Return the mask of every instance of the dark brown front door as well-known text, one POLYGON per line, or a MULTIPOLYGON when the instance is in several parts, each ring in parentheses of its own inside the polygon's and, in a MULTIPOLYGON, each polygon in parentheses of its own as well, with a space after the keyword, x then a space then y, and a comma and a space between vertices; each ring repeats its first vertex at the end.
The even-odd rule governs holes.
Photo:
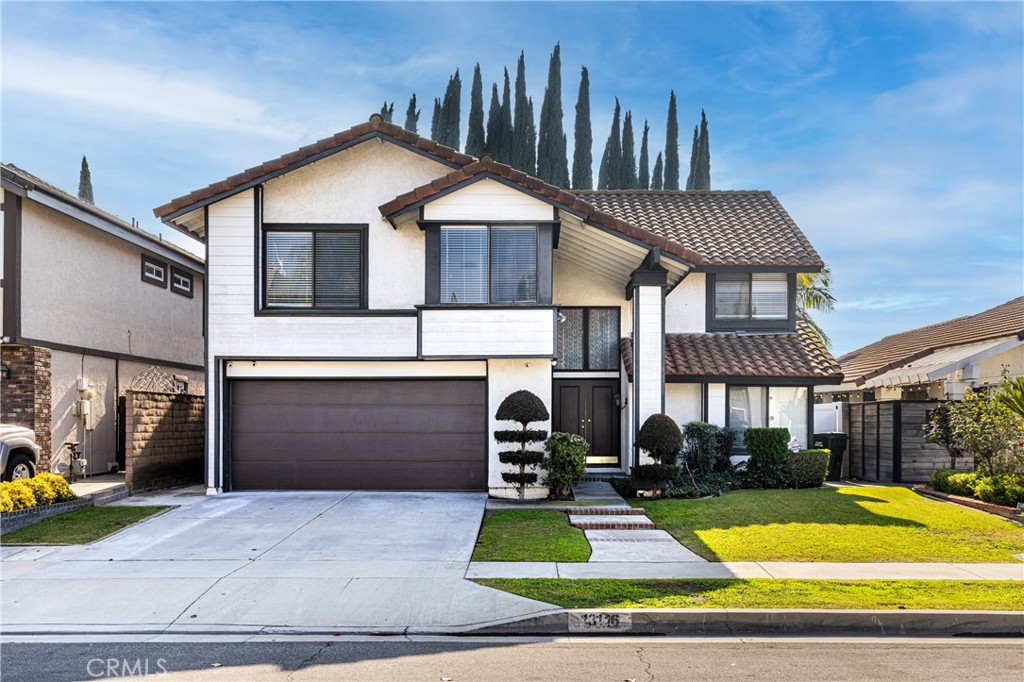
POLYGON ((586 461, 589 467, 616 467, 620 465, 620 424, 617 400, 620 384, 618 379, 554 379, 553 384, 554 393, 553 406, 553 430, 578 434, 586 438, 590 447, 586 461))
POLYGON ((230 489, 260 489, 487 490, 487 410, 485 381, 474 380, 237 380, 230 383, 229 409, 230 489))

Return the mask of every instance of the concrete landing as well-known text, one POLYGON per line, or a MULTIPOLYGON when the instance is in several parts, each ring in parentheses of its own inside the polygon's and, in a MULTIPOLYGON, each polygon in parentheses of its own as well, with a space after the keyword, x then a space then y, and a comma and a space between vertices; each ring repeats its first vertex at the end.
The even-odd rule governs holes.
POLYGON ((586 530, 585 535, 592 548, 592 553, 589 562, 705 562, 705 560, 680 544, 668 533, 662 530, 586 530))

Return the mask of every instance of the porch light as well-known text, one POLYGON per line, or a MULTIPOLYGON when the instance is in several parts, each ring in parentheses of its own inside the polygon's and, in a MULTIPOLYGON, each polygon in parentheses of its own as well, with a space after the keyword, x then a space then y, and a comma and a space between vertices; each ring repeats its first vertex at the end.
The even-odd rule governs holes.
POLYGON ((10 377, 10 368, 6 363, 0 362, 0 381, 6 382, 10 377))

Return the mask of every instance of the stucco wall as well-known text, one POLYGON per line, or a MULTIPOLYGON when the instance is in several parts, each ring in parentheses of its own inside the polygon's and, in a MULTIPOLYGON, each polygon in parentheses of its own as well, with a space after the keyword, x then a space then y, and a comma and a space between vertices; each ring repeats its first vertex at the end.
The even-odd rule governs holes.
MULTIPOLYGON (((498 497, 517 497, 517 491, 502 480, 501 471, 513 471, 511 465, 501 465, 497 453, 508 446, 498 444, 493 438, 493 432, 498 429, 515 428, 515 423, 495 420, 496 412, 502 401, 512 392, 523 389, 531 391, 543 400, 550 414, 551 409, 552 379, 550 362, 545 360, 502 359, 488 361, 488 404, 489 464, 488 483, 492 495, 498 497)), ((527 490, 527 497, 547 497, 547 487, 538 486, 527 490)), ((544 422, 531 423, 529 428, 551 430, 551 419, 544 422)), ((536 444, 536 449, 543 449, 543 444, 536 444)))
POLYGON ((693 383, 666 383, 665 390, 666 414, 673 418, 681 427, 687 423, 702 420, 702 395, 701 384, 693 383))
POLYGON ((628 336, 631 326, 631 301, 627 300, 625 294, 625 281, 619 282, 559 257, 557 249, 553 258, 553 302, 558 305, 571 306, 620 306, 620 336, 628 336))
POLYGON ((1014 378, 1024 375, 1024 345, 984 360, 980 362, 980 372, 979 383, 988 382, 993 385, 998 384, 1004 367, 1008 370, 1010 378, 1014 378))
POLYGON ((492 220, 515 221, 551 221, 554 216, 553 208, 550 204, 540 201, 526 193, 490 179, 483 179, 450 194, 438 198, 424 206, 424 218, 431 221, 454 220, 479 220, 483 215, 492 220))
POLYGON ((702 273, 691 273, 670 292, 665 301, 666 333, 704 333, 706 329, 706 276, 702 273))
POLYGON ((196 365, 202 364, 202 278, 193 272, 195 295, 189 298, 141 281, 141 259, 142 249, 32 201, 24 201, 22 217, 22 336, 57 343, 196 365))

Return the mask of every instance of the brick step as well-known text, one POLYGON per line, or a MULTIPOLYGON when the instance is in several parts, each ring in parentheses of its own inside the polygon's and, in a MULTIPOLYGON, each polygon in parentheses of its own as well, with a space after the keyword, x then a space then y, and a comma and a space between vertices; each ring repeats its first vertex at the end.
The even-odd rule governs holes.
POLYGON ((95 505, 103 505, 129 497, 130 492, 126 484, 115 488, 105 490, 83 496, 92 500, 95 505))
POLYGON ((619 505, 617 506, 599 506, 570 508, 569 513, 575 516, 591 516, 595 515, 608 516, 618 516, 622 515, 627 516, 641 516, 645 514, 645 509, 619 505))
POLYGON ((585 530, 648 530, 656 528, 647 516, 627 515, 610 515, 578 516, 570 514, 569 519, 572 526, 585 530))

